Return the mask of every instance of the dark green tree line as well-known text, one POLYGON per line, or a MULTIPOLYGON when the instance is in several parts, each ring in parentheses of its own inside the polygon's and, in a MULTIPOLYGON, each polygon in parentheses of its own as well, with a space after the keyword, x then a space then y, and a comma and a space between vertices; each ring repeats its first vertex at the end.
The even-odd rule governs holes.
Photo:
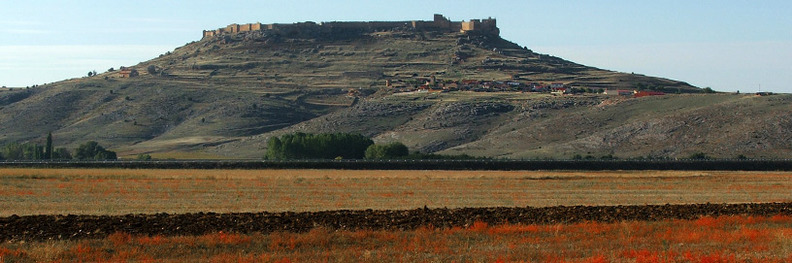
POLYGON ((77 159, 93 159, 98 160, 113 159, 117 159, 116 153, 105 149, 96 142, 92 141, 79 146, 76 150, 76 155, 72 157, 72 153, 67 148, 54 148, 52 134, 48 133, 45 146, 32 143, 10 143, 5 145, 0 148, 0 160, 53 160, 72 159, 73 157, 77 159))
POLYGON ((366 150, 373 142, 370 138, 357 134, 336 133, 330 134, 317 134, 295 133, 270 138, 268 142, 268 148, 265 157, 267 159, 331 159, 335 158, 356 159, 362 159, 366 150))
POLYGON ((44 159, 44 147, 39 145, 28 143, 21 144, 19 143, 11 143, 4 146, 2 150, 2 155, 5 159, 12 160, 39 160, 44 159))

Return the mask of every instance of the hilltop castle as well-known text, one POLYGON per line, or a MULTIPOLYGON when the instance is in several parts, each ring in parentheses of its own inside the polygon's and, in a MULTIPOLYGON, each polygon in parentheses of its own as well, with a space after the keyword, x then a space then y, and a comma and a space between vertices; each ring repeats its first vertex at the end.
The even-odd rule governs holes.
POLYGON ((231 24, 225 27, 214 30, 203 30, 203 38, 213 37, 224 34, 233 34, 241 32, 258 31, 268 31, 282 32, 286 33, 300 31, 316 31, 331 32, 343 30, 350 30, 362 32, 370 32, 383 31, 397 29, 409 29, 427 31, 454 32, 464 32, 499 35, 499 30, 496 25, 496 20, 492 18, 484 19, 472 19, 469 21, 451 21, 440 14, 434 14, 434 21, 404 21, 382 22, 378 21, 366 22, 322 22, 318 24, 313 22, 308 22, 289 24, 263 24, 259 23, 241 24, 231 24))

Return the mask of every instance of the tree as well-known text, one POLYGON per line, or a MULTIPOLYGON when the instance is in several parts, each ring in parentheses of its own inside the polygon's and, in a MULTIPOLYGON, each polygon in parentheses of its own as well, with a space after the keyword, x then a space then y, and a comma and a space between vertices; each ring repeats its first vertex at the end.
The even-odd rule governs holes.
POLYGON ((3 150, 4 157, 9 160, 20 160, 24 159, 23 151, 23 147, 21 144, 17 143, 12 143, 5 145, 5 146, 3 150))
POLYGON ((268 140, 267 147, 267 152, 265 156, 265 159, 283 159, 283 156, 280 155, 283 153, 281 140, 277 137, 272 137, 268 140))
POLYGON ((394 142, 387 144, 375 144, 368 147, 365 153, 365 159, 390 159, 403 158, 409 155, 408 147, 403 144, 399 142, 394 142))
POLYGON ((53 143, 52 134, 53 133, 49 132, 46 141, 46 146, 45 150, 44 159, 48 159, 46 160, 52 159, 53 155, 53 143))
POLYGON ((22 159, 29 160, 39 160, 43 159, 44 155, 44 148, 45 147, 34 144, 27 143, 22 145, 23 156, 22 159))
POLYGON ((52 159, 72 159, 72 157, 71 153, 68 149, 64 148, 57 148, 53 153, 52 157, 54 158, 52 159))
POLYGON ((715 93, 715 91, 709 87, 707 87, 703 89, 703 92, 706 93, 715 93))
POLYGON ((94 141, 90 141, 81 145, 76 149, 74 158, 82 160, 112 160, 117 159, 116 153, 112 151, 107 150, 94 141))

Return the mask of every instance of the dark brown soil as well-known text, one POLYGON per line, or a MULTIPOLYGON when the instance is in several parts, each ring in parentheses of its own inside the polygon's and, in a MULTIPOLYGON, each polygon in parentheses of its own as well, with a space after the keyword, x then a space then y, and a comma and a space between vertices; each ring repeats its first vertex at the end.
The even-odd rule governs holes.
POLYGON ((679 205, 546 207, 542 208, 480 208, 392 210, 348 210, 295 213, 291 212, 277 213, 243 213, 139 214, 114 216, 76 215, 57 215, 13 216, 0 218, 0 241, 101 238, 116 232, 123 232, 135 235, 197 235, 220 231, 242 233, 268 233, 276 231, 301 232, 318 227, 342 230, 371 229, 398 230, 413 229, 424 226, 445 227, 468 226, 477 221, 493 224, 508 223, 537 224, 559 224, 586 221, 612 222, 617 221, 649 221, 667 219, 693 219, 705 216, 738 215, 769 216, 781 214, 792 215, 792 203, 763 203, 759 204, 701 204, 679 205))

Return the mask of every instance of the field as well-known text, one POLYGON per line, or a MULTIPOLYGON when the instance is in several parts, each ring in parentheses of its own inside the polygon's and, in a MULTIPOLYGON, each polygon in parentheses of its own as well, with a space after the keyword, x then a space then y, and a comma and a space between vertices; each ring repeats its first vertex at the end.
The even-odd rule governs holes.
POLYGON ((714 172, 676 171, 617 172, 493 171, 391 171, 311 170, 162 170, 86 169, 0 169, 0 216, 47 214, 76 214, 115 215, 133 213, 151 213, 291 211, 295 212, 352 209, 412 209, 426 206, 431 208, 548 206, 597 205, 621 205, 718 203, 792 202, 792 173, 758 172, 714 172))
MULTIPOLYGON (((117 215, 113 220, 124 219, 126 214, 159 214, 143 220, 201 212, 233 213, 246 212, 315 212, 333 210, 394 210, 395 214, 418 213, 425 207, 436 213, 458 214, 471 207, 526 207, 589 206, 744 203, 792 202, 792 172, 600 171, 410 171, 270 170, 26 169, 0 169, 0 223, 12 221, 20 216, 70 214, 93 215, 117 215)), ((792 211, 784 205, 780 214, 697 215, 688 221, 661 217, 655 220, 570 221, 566 223, 530 223, 478 219, 469 215, 459 224, 427 224, 400 229, 356 229, 352 227, 328 227, 314 223, 297 231, 219 231, 189 235, 160 234, 135 230, 104 232, 91 239, 82 234, 41 240, 10 239, 0 245, 0 262, 69 261, 182 261, 248 262, 383 261, 452 261, 651 262, 786 262, 792 259, 792 211)), ((206 217, 222 218, 222 214, 202 214, 206 217)), ((65 217, 55 217, 54 221, 71 222, 65 217)))
POLYGON ((427 227, 406 231, 367 230, 351 231, 335 231, 319 228, 303 233, 277 232, 269 234, 241 234, 221 232, 196 236, 151 236, 116 233, 101 239, 6 243, 0 244, 0 261, 5 258, 10 262, 55 261, 68 262, 318 262, 790 262, 792 258, 792 216, 755 217, 724 216, 720 217, 705 217, 695 220, 667 220, 651 222, 634 221, 610 223, 586 222, 573 224, 533 225, 492 225, 478 223, 466 228, 437 228, 427 227))

